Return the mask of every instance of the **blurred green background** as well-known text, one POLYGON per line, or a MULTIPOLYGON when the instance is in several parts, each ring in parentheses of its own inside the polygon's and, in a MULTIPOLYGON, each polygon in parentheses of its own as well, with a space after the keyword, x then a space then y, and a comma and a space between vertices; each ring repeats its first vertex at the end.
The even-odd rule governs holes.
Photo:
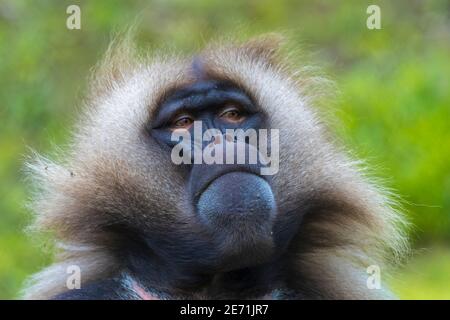
POLYGON ((37 245, 22 230, 30 221, 30 214, 23 205, 29 194, 21 170, 28 145, 43 153, 52 150, 52 144, 64 145, 82 96, 89 70, 99 59, 107 46, 112 32, 123 28, 139 18, 138 39, 140 43, 186 51, 195 50, 212 38, 222 35, 255 35, 263 32, 286 31, 290 35, 292 43, 312 53, 312 59, 335 81, 340 92, 335 102, 332 116, 339 120, 337 129, 343 140, 355 150, 357 155, 368 159, 376 174, 403 197, 407 213, 415 227, 412 233, 414 256, 397 274, 391 286, 401 298, 450 299, 450 12, 450 2, 445 0, 427 1, 258 1, 164 0, 146 1, 41 1, 0 0, 0 298, 15 298, 25 277, 49 263, 51 256, 42 253, 37 245), (66 9, 71 3, 81 6, 82 30, 66 29, 66 9), (381 7, 382 30, 366 29, 366 9, 370 3, 381 7))

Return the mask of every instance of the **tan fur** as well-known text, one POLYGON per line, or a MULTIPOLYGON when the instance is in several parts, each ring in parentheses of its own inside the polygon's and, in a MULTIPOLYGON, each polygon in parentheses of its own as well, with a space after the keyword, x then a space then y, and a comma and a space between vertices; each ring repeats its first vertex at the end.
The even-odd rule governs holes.
MULTIPOLYGON (((77 126, 70 149, 61 161, 55 162, 39 157, 28 165, 39 189, 33 203, 36 219, 34 226, 37 230, 54 232, 56 243, 63 244, 58 250, 55 263, 31 278, 24 290, 24 297, 28 299, 46 299, 64 290, 66 278, 66 266, 75 263, 83 270, 82 281, 96 279, 115 272, 120 268, 120 261, 115 261, 108 251, 108 237, 100 232, 103 226, 125 219, 133 219, 140 224, 176 223, 172 219, 188 200, 183 190, 183 180, 171 169, 169 156, 145 146, 143 128, 152 118, 153 111, 166 93, 191 81, 191 59, 177 57, 155 56, 145 58, 137 55, 131 41, 127 40, 112 46, 94 75, 85 113, 77 126), (159 190, 171 190, 167 195, 159 190)), ((323 298, 384 298, 389 296, 386 290, 369 290, 366 286, 366 268, 374 263, 384 268, 401 256, 406 248, 402 217, 392 206, 387 193, 364 175, 360 166, 329 138, 305 89, 306 84, 315 80, 303 74, 296 74, 278 54, 279 41, 271 36, 253 40, 246 44, 212 44, 199 55, 209 76, 232 80, 248 92, 270 117, 271 127, 280 129, 280 171, 274 177, 274 192, 280 206, 289 208, 300 197, 312 198, 327 204, 305 218, 299 233, 297 251, 292 256, 292 264, 303 280, 298 285, 323 298)))

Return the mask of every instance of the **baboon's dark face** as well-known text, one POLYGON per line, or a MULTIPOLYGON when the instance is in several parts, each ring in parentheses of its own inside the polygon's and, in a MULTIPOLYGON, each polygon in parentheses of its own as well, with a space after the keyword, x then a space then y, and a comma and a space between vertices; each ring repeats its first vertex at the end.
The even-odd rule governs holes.
MULTIPOLYGON (((274 223, 277 217, 277 208, 269 177, 260 175, 261 163, 249 163, 247 154, 247 161, 239 164, 237 160, 239 138, 225 135, 227 129, 259 130, 267 127, 267 117, 251 98, 241 89, 229 81, 203 80, 177 89, 170 93, 158 107, 148 132, 167 152, 178 142, 173 140, 172 134, 175 130, 179 133, 188 132, 194 137, 194 120, 202 123, 202 134, 209 129, 217 129, 217 134, 210 140, 202 140, 200 150, 213 145, 223 147, 223 158, 227 157, 227 151, 231 152, 232 161, 222 164, 195 163, 194 152, 189 155, 192 164, 183 164, 182 169, 185 191, 188 195, 191 217, 211 238, 205 246, 215 256, 215 262, 220 262, 220 269, 230 269, 264 262, 272 256, 274 248, 274 223)), ((253 147, 248 139, 243 141, 243 149, 253 147)), ((194 151, 191 143, 189 150, 194 151)))

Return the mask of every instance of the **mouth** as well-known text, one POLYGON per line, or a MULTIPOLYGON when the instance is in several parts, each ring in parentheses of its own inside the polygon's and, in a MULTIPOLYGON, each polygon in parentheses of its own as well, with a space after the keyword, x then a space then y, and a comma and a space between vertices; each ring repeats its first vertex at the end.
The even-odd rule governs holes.
POLYGON ((275 199, 269 184, 262 178, 252 173, 236 171, 222 175, 213 180, 199 197, 197 204, 197 212, 202 224, 213 233, 220 245, 221 256, 223 260, 221 264, 224 270, 232 270, 262 263, 271 257, 273 250, 273 223, 276 212, 275 199))
POLYGON ((248 165, 205 165, 193 166, 191 173, 190 187, 193 197, 194 211, 200 224, 212 237, 218 259, 214 262, 222 272, 229 271, 260 264, 266 262, 272 257, 274 246, 273 228, 277 209, 274 194, 268 180, 259 175, 259 167, 248 165))

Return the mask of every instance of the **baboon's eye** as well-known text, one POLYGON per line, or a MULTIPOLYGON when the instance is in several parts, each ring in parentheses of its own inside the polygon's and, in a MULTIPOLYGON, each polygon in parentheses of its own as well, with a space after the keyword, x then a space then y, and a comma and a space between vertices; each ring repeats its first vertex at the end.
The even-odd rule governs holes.
POLYGON ((245 118, 245 116, 239 107, 235 105, 227 105, 221 112, 219 116, 222 119, 229 122, 237 123, 243 121, 245 118))
POLYGON ((173 130, 180 129, 189 129, 192 125, 194 121, 193 117, 187 114, 182 114, 174 119, 172 122, 170 126, 173 130))

